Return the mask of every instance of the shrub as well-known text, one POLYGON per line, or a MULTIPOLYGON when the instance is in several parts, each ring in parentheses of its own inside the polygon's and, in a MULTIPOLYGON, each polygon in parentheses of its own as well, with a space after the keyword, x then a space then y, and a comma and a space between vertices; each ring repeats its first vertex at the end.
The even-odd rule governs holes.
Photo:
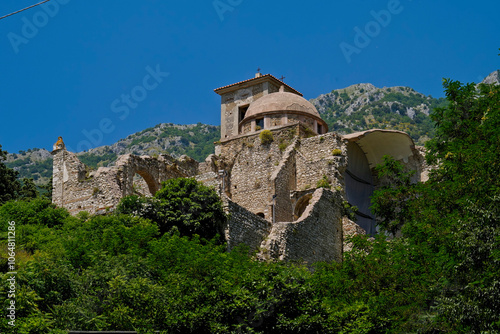
POLYGON ((272 132, 269 130, 264 130, 260 133, 259 138, 261 141, 262 146, 263 145, 267 145, 270 144, 274 140, 272 132))
POLYGON ((322 175, 324 176, 317 182, 316 187, 319 188, 325 188, 330 189, 331 187, 330 183, 326 175, 322 175))
POLYGON ((280 148, 278 149, 282 152, 285 151, 288 146, 289 146, 289 142, 287 141, 281 141, 278 147, 280 148))
POLYGON ((69 215, 66 209, 58 208, 47 199, 42 198, 38 198, 30 201, 10 201, 0 207, 0 230, 5 232, 7 221, 14 221, 18 224, 42 224, 51 227, 63 224, 64 221, 69 215))
POLYGON ((335 156, 341 156, 342 154, 342 150, 340 149, 336 149, 332 150, 332 155, 335 156))
POLYGON ((316 133, 312 130, 310 128, 306 127, 304 130, 304 132, 306 136, 306 138, 312 137, 316 135, 316 133))
POLYGON ((162 188, 157 192, 153 198, 146 198, 133 195, 124 198, 118 206, 117 213, 125 214, 129 214, 140 217, 150 219, 158 224, 161 234, 173 231, 178 231, 181 236, 192 236, 196 234, 205 239, 211 239, 221 232, 226 219, 222 204, 215 190, 191 178, 180 178, 168 180, 162 183, 162 188))

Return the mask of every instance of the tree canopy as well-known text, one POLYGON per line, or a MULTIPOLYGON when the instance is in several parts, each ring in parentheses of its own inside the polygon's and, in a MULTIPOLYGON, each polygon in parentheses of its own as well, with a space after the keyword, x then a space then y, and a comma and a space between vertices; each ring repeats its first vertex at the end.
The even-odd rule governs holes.
POLYGON ((130 214, 150 219, 158 224, 161 234, 174 230, 178 231, 181 236, 192 236, 196 234, 206 239, 212 239, 217 234, 222 235, 222 227, 225 222, 226 218, 220 199, 215 190, 191 178, 179 178, 167 180, 163 183, 161 189, 151 198, 145 198, 134 195, 124 198, 119 205, 117 209, 118 213, 130 214))
POLYGON ((19 193, 21 186, 17 179, 18 173, 12 169, 6 167, 3 162, 6 158, 7 152, 2 150, 0 144, 0 204, 10 200, 15 199, 19 196, 18 192, 19 193))
POLYGON ((444 79, 445 94, 450 102, 446 108, 438 108, 430 115, 436 124, 436 136, 427 143, 428 153, 426 157, 429 163, 437 166, 430 175, 429 182, 412 186, 397 163, 389 159, 378 171, 391 171, 396 186, 383 188, 375 194, 372 207, 381 220, 381 226, 391 233, 400 228, 403 236, 398 242, 407 244, 408 249, 416 250, 416 263, 422 270, 421 277, 436 277, 424 285, 426 296, 433 304, 433 321, 428 325, 436 329, 458 332, 496 332, 500 330, 500 228, 500 151, 498 147, 500 143, 500 86, 482 84, 478 86, 444 79))

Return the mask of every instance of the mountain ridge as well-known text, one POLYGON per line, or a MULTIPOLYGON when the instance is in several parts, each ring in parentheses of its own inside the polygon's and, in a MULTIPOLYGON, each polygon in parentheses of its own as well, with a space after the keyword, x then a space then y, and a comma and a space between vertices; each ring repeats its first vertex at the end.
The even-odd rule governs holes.
MULTIPOLYGON (((422 144, 433 136, 433 124, 429 116, 431 109, 445 105, 445 98, 434 98, 418 92, 410 87, 400 86, 378 88, 370 83, 358 83, 320 95, 310 101, 316 108, 329 127, 329 131, 344 134, 376 128, 393 129, 407 132, 417 144, 422 144)), ((83 162, 93 168, 113 165, 118 156, 129 153, 139 155, 155 155, 165 153, 178 157, 184 154, 202 162, 209 154, 214 153, 214 142, 219 141, 220 126, 209 125, 200 123, 194 124, 184 124, 162 123, 132 134, 111 145, 100 146, 85 152, 76 153, 83 162)), ((7 154, 6 166, 20 172, 19 177, 33 178, 36 184, 40 185, 48 182, 52 174, 52 156, 48 150, 35 148, 7 154)), ((500 83, 500 70, 496 70, 488 75, 481 83, 500 83)))

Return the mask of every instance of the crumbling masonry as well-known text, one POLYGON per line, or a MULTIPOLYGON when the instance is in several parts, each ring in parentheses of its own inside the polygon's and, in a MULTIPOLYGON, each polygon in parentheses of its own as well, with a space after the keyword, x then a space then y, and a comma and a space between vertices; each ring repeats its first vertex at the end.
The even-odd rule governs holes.
POLYGON ((221 96, 221 140, 216 146, 216 151, 201 163, 185 156, 175 159, 167 155, 157 157, 126 155, 120 157, 114 166, 91 171, 74 154, 66 150, 61 140, 54 146, 53 189, 53 202, 58 206, 67 208, 72 215, 84 210, 90 213, 104 213, 115 208, 120 199, 137 191, 134 181, 140 175, 147 192, 151 195, 159 189, 161 182, 171 178, 192 177, 218 190, 231 218, 224 229, 229 250, 243 242, 258 252, 259 258, 300 261, 310 263, 321 261, 341 261, 345 235, 361 233, 376 234, 375 220, 369 208, 371 195, 378 182, 373 168, 383 160, 383 155, 390 155, 404 163, 407 168, 416 171, 414 181, 426 180, 426 170, 421 149, 415 147, 410 137, 403 132, 384 130, 372 130, 343 136, 327 132, 328 128, 313 105, 303 98, 299 92, 272 76, 258 73, 255 78, 214 90, 221 96), (349 220, 344 214, 344 202, 358 207, 356 222, 349 220), (268 130, 268 142, 263 141, 260 137, 263 130, 268 130))

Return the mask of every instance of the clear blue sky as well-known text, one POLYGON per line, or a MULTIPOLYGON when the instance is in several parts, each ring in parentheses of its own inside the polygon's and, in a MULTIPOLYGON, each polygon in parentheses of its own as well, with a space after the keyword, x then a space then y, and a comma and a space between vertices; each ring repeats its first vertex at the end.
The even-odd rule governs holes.
MULTIPOLYGON (((212 89, 253 77, 258 67, 265 73, 286 77, 285 81, 304 94, 307 99, 357 83, 371 83, 379 87, 403 85, 437 97, 442 97, 442 78, 447 77, 466 82, 477 82, 500 66, 500 19, 500 3, 496 0, 474 1, 362 0, 326 1, 193 0, 187 1, 51 0, 46 8, 37 7, 13 16, 0 20, 0 144, 11 153, 36 147, 51 149, 58 136, 63 136, 67 145, 74 150, 114 143, 130 134, 161 123, 191 124, 199 122, 218 125, 220 121, 220 99, 212 89)), ((1 0, 0 16, 33 4, 42 0, 1 0)))

